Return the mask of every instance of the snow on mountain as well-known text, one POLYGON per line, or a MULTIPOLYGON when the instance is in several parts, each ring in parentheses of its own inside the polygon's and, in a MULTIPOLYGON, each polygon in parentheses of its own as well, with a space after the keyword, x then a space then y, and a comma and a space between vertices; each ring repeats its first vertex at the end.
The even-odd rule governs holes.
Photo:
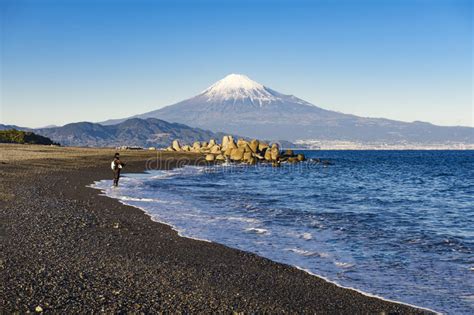
POLYGON ((252 104, 262 106, 278 99, 278 95, 264 86, 252 80, 245 75, 237 74, 231 74, 217 82, 202 92, 201 95, 208 102, 225 102, 230 101, 234 102, 249 100, 252 104))
MULTIPOLYGON (((140 118, 157 118, 172 122, 177 122, 200 128, 226 132, 251 137, 294 141, 300 139, 395 143, 474 143, 474 128, 466 127, 444 127, 418 122, 409 123, 380 118, 365 118, 324 109, 291 95, 286 95, 273 90, 241 74, 231 74, 213 84, 198 95, 172 105, 164 107, 154 111, 134 116, 140 118)), ((102 124, 116 124, 125 119, 107 121, 102 124)))

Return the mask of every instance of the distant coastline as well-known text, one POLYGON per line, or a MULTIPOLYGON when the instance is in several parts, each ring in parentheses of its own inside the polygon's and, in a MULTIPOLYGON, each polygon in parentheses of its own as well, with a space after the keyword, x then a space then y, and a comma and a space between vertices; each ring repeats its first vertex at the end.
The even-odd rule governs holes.
POLYGON ((430 144, 418 143, 401 143, 397 144, 376 142, 370 143, 348 141, 320 140, 298 140, 293 143, 297 144, 295 148, 304 148, 310 150, 474 150, 474 143, 434 143, 430 144))

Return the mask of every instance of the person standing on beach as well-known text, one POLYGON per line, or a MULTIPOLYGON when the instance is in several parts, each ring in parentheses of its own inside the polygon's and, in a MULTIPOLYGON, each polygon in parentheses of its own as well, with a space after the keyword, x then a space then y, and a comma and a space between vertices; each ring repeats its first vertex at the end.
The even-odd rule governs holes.
POLYGON ((111 169, 113 170, 114 174, 113 186, 117 187, 119 182, 120 174, 122 167, 125 166, 125 162, 124 164, 120 159, 120 157, 119 153, 115 153, 114 159, 111 163, 111 169))

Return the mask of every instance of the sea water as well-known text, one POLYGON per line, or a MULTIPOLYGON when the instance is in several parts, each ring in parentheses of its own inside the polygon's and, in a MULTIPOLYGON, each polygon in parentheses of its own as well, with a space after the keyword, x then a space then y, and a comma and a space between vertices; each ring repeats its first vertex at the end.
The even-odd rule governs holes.
POLYGON ((250 166, 225 165, 208 167, 184 167, 167 171, 151 170, 144 174, 127 174, 121 179, 119 188, 111 188, 111 179, 94 184, 107 195, 144 210, 154 219, 171 225, 183 236, 211 241, 258 254, 276 261, 300 267, 342 285, 382 297, 452 314, 474 313, 474 151, 305 151, 306 157, 330 160, 330 165, 313 160, 297 164, 284 164, 278 168, 264 165, 250 166))

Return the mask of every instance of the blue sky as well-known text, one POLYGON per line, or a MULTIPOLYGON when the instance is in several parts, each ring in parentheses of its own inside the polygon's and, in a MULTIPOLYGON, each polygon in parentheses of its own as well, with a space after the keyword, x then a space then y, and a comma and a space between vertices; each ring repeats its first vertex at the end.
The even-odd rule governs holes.
POLYGON ((345 1, 230 1, 170 1, 76 0, 50 1, 0 0, 1 16, 1 110, 0 122, 35 127, 81 121, 98 121, 146 112, 193 96, 229 73, 241 73, 284 94, 293 94, 323 108, 370 117, 383 117, 406 121, 421 120, 443 125, 459 125, 474 126, 473 108, 472 21, 473 8, 470 1, 411 0, 345 1))

